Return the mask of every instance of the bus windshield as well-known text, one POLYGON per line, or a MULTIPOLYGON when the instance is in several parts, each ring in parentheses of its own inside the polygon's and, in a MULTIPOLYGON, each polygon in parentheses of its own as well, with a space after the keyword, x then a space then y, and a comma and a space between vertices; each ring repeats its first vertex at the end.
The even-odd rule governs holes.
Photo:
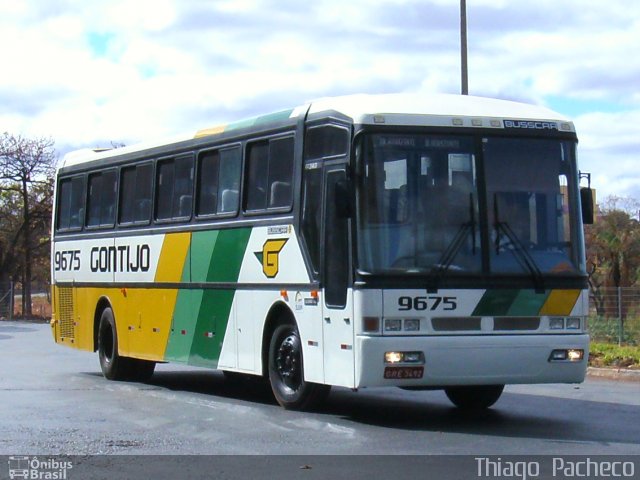
POLYGON ((477 137, 470 135, 382 134, 365 134, 359 147, 360 176, 358 202, 358 267, 361 272, 384 274, 416 273, 446 275, 495 274, 541 276, 578 274, 582 270, 576 200, 578 196, 573 142, 549 138, 477 137))

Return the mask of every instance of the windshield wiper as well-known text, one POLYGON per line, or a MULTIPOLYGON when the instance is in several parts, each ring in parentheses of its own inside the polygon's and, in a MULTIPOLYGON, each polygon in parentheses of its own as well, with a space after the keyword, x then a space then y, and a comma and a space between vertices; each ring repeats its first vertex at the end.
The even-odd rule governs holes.
POLYGON ((472 254, 475 255, 476 251, 476 228, 475 211, 473 201, 473 194, 469 193, 469 216, 470 220, 461 224, 456 234, 445 250, 436 264, 434 265, 429 273, 429 290, 437 290, 440 278, 447 272, 464 243, 468 235, 471 234, 472 242, 472 254))
POLYGON ((536 293, 540 293, 544 292, 544 279, 542 274, 535 261, 531 256, 519 238, 515 233, 507 222, 502 222, 499 218, 497 194, 494 194, 494 216, 495 220, 494 227, 496 232, 495 247, 498 256, 501 245, 501 239, 500 232, 502 231, 514 248, 510 250, 520 265, 528 270, 533 280, 536 293))

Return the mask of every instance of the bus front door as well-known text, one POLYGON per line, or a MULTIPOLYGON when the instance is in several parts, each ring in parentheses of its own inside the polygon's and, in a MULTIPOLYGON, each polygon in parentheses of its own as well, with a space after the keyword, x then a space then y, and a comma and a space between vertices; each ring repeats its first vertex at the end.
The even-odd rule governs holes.
POLYGON ((353 387, 355 382, 354 361, 354 336, 352 291, 349 289, 350 273, 349 221, 347 191, 346 185, 347 176, 344 164, 325 168, 324 262, 323 275, 323 323, 324 369, 325 383, 342 386, 353 387))

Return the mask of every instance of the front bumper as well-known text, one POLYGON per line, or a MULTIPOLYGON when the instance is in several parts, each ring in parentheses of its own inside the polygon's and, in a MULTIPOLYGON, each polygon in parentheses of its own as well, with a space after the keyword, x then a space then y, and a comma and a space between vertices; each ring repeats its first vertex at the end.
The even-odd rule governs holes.
POLYGON ((391 386, 434 386, 510 384, 577 383, 584 381, 587 366, 589 343, 588 333, 581 334, 539 335, 415 336, 389 337, 357 336, 356 341, 356 387, 391 386), (422 378, 400 379, 385 379, 384 373, 385 367, 384 356, 387 351, 420 351, 424 353, 424 372, 422 378), (584 358, 580 361, 548 361, 554 349, 584 349, 584 358))

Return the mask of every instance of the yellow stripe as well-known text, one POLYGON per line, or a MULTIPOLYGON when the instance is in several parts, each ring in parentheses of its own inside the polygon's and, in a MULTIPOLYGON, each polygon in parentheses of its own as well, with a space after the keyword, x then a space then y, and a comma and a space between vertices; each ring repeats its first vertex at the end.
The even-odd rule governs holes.
POLYGON ((190 232, 184 232, 186 233, 168 234, 165 236, 155 277, 155 282, 180 282, 182 276, 185 259, 190 243, 190 232))
POLYGON ((197 132, 194 138, 198 138, 206 136, 218 134, 224 132, 226 125, 219 125, 221 126, 211 127, 213 128, 204 129, 197 131, 197 132))
POLYGON ((553 290, 540 310, 540 315, 570 315, 580 295, 580 290, 553 290))

